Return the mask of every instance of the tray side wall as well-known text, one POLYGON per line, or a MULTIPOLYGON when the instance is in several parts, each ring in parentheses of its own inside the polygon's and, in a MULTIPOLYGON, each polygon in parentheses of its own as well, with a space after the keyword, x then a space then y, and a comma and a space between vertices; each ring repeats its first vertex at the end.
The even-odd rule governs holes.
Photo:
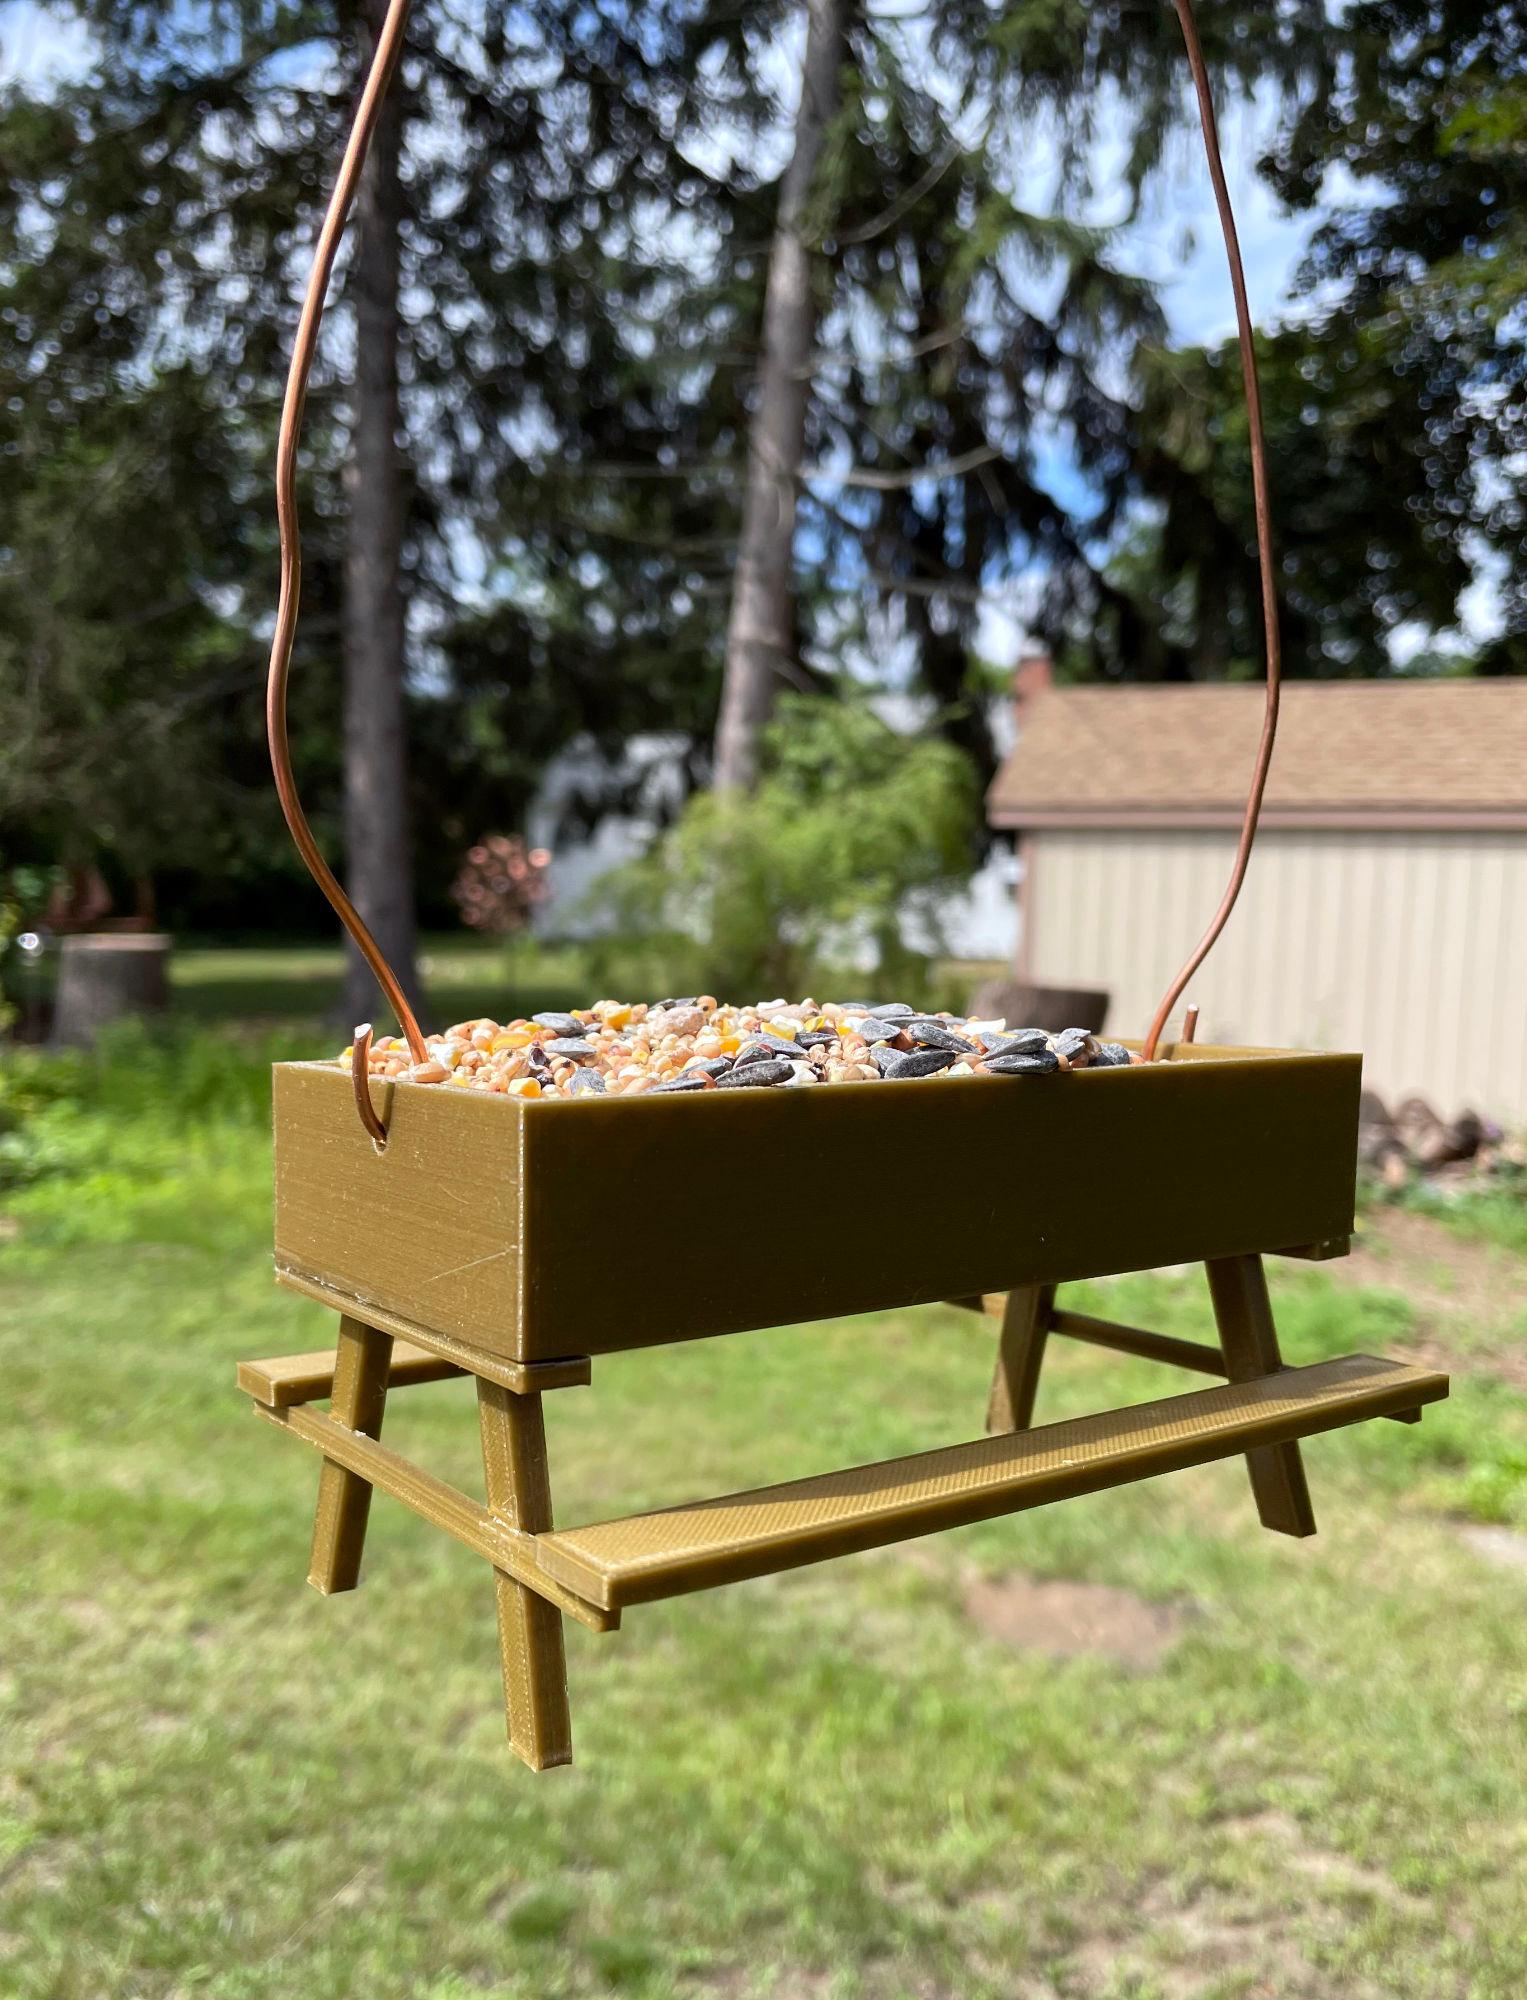
POLYGON ((388 1088, 389 1147, 379 1158, 357 1122, 346 1076, 318 1065, 276 1068, 277 1265, 497 1354, 528 1362, 589 1354, 1311 1242, 1352 1229, 1360 1058, 1194 1050, 1193 1061, 1014 1083, 990 1080, 529 1106, 429 1087, 388 1088))
POLYGON ((373 1086, 373 1100, 388 1127, 388 1147, 378 1156, 357 1117, 345 1075, 319 1066, 277 1065, 274 1071, 275 1184, 275 1260, 278 1267, 500 1355, 520 1359, 522 1122, 518 1108, 425 1087, 373 1086))
POLYGON ((816 1092, 736 1092, 672 1104, 640 1098, 612 1104, 598 1134, 571 1104, 526 1117, 526 1358, 616 1349, 1293 1245, 1351 1233, 1361 1058, 1336 1055, 1179 1063, 1011 1083, 990 1079, 816 1092))

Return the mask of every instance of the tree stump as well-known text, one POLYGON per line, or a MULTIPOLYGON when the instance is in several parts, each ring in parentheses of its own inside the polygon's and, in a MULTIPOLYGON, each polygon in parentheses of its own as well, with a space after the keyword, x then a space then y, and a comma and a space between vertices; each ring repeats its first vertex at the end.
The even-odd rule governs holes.
POLYGON ((1075 1026, 1099 1034, 1106 1021, 1110 997, 1107 992, 1089 989, 1068 989, 1030 984, 1018 979, 995 979, 980 985, 969 1002, 972 1018, 1004 1018, 1010 1027, 1035 1027, 1054 1033, 1075 1026))
POLYGON ((87 933, 62 939, 50 1045, 57 1047, 91 1045, 103 1027, 125 1016, 163 1013, 169 1004, 167 973, 171 943, 169 936, 159 933, 87 933))

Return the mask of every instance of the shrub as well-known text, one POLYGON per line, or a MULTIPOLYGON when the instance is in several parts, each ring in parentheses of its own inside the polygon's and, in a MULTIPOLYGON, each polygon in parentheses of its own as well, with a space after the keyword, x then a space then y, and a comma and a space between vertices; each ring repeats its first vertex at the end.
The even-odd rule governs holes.
POLYGON ((12 1025, 17 1015, 16 994, 17 974, 22 959, 17 940, 30 916, 41 911, 58 872, 51 867, 22 865, 8 869, 0 865, 0 1037, 12 1025))
POLYGON ((596 904, 624 935, 665 944, 676 983, 741 999, 805 994, 872 949, 878 982, 921 992, 942 937, 941 908, 966 879, 972 862, 977 803, 973 774, 959 753, 938 739, 896 733, 864 706, 790 696, 766 736, 763 777, 754 793, 738 797, 699 793, 643 859, 606 877, 595 893, 596 904), (918 933, 921 952, 906 943, 908 929, 918 933))

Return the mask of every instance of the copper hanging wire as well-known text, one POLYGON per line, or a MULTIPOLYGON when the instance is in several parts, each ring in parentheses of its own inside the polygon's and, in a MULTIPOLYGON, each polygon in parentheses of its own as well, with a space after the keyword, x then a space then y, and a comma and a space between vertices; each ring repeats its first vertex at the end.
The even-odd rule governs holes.
MULTIPOLYGON (((291 763, 287 721, 287 687, 300 598, 301 548, 296 496, 296 465, 306 395, 333 266, 382 104, 399 59, 410 0, 390 0, 317 242, 288 373, 279 434, 276 474, 280 561, 280 594, 268 674, 266 712, 268 740, 278 799, 301 858, 375 976, 397 1018, 415 1062, 428 1060, 424 1037, 402 988, 376 941, 321 854, 299 799, 291 763)), ((386 1137, 366 1096, 362 1117, 373 1137, 386 1137)), ((358 1104, 364 1094, 357 1083, 358 1104)))
POLYGON ((372 1028, 370 1022, 357 1025, 354 1031, 351 1053, 351 1080, 358 1116, 379 1152, 387 1145, 387 1130, 371 1101, 369 1085, 369 1059, 372 1041, 372 1028))
MULTIPOLYGON (((267 687, 267 728, 277 791, 287 823, 302 859, 376 977, 402 1028, 415 1062, 428 1059, 416 1017, 381 950, 318 849, 296 791, 287 733, 286 694, 300 595, 301 562, 295 473, 305 399, 333 265, 382 103, 399 61, 410 0, 390 0, 316 247, 288 376, 278 443, 277 486, 281 586, 267 687)), ((1191 0, 1173 0, 1193 78, 1207 160, 1230 269, 1247 410, 1266 652, 1266 698, 1262 731, 1235 862, 1226 892, 1207 931, 1166 990, 1143 1042, 1144 1058, 1152 1061, 1167 1019, 1184 989, 1219 937, 1237 901, 1252 851, 1276 735, 1281 678, 1281 644, 1273 566, 1264 434, 1253 332, 1238 236, 1222 162, 1211 90, 1191 0)), ((382 1130, 362 1082, 365 1039, 358 1030, 352 1066, 358 1107, 369 1132, 377 1139, 382 1130)))
POLYGON ((1220 936, 1239 896, 1253 847, 1276 736, 1281 686, 1281 642, 1273 561, 1265 444, 1255 346, 1239 241, 1221 155, 1211 89, 1191 0, 1173 0, 1185 43, 1196 94, 1206 154, 1225 245, 1235 303, 1248 424, 1257 544, 1261 584, 1266 666, 1266 692, 1263 723, 1238 848, 1228 886, 1212 922, 1167 989, 1158 1006, 1141 1048, 1146 1061, 1154 1060, 1162 1031, 1180 996, 1220 936))

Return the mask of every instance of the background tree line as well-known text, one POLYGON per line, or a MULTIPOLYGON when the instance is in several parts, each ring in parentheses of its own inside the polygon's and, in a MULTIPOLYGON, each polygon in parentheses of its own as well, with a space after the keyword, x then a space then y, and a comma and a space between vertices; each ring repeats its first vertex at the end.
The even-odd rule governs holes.
MULTIPOLYGON (((592 821, 630 790, 627 741, 662 731, 690 780, 746 793, 771 771, 767 726, 780 691, 828 703, 875 683, 915 692, 976 786, 991 773, 990 678, 974 643, 983 597, 1024 585, 1030 623, 1078 676, 1207 679, 1256 671, 1255 572, 1239 379, 1232 349, 1172 346, 1157 292, 1126 267, 1115 233, 1079 222, 1104 120, 1139 197, 1189 113, 1178 25, 1159 0, 1032 4, 605 0, 504 9, 472 0, 418 0, 402 70, 369 165, 309 407, 304 468, 307 579, 294 685, 294 743, 315 818, 394 961, 411 968, 415 893, 436 916, 462 847, 487 828, 517 826, 550 758, 576 741, 598 753, 570 815, 592 821), (1086 503, 1057 498, 1046 451, 1074 464, 1086 503)), ((382 0, 80 0, 92 52, 84 74, 0 96, 0 859, 102 860, 125 876, 153 874, 174 915, 283 929, 323 920, 290 860, 265 776, 260 675, 274 597, 273 432, 299 288, 382 0)), ((1512 5, 1356 0, 1333 25, 1319 0, 1229 1, 1201 22, 1221 96, 1257 89, 1281 108, 1263 174, 1297 208, 1351 190, 1315 231, 1294 312, 1262 342, 1290 671, 1315 676, 1385 672, 1398 626, 1446 631, 1481 565, 1494 577, 1501 631, 1467 663, 1478 671, 1527 671, 1527 574, 1520 480, 1527 450, 1527 27, 1512 5)))

